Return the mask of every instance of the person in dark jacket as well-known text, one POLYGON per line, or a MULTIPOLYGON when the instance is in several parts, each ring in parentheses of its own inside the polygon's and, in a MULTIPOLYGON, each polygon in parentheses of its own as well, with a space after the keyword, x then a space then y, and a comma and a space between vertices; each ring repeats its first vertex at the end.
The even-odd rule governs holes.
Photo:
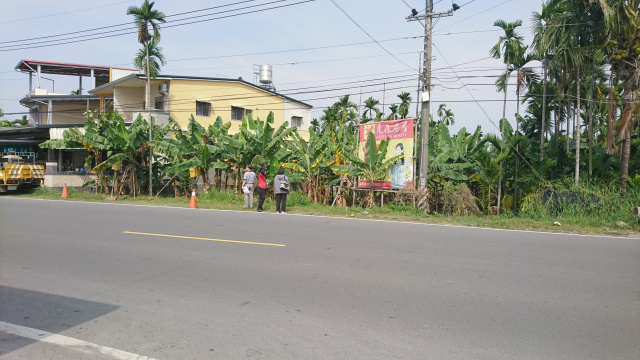
POLYGON ((289 192, 289 186, 282 186, 283 183, 289 184, 289 178, 284 173, 284 168, 280 167, 274 179, 273 184, 274 188, 274 192, 276 199, 276 213, 286 213, 286 198, 289 192))
POLYGON ((266 177, 267 173, 267 169, 263 167, 263 168, 260 169, 258 177, 258 185, 257 189, 259 196, 259 200, 257 208, 258 213, 263 211, 262 207, 265 200, 267 188, 267 182, 266 177))

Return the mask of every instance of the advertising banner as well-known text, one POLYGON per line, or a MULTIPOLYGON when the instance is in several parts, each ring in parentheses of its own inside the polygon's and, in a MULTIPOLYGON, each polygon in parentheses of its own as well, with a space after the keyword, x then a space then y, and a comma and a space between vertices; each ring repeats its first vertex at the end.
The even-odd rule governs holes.
MULTIPOLYGON (((363 124, 359 125, 359 142, 357 155, 361 159, 365 160, 365 149, 367 137, 370 132, 374 133, 377 144, 378 146, 380 141, 389 139, 389 144, 387 149, 386 160, 397 155, 404 155, 404 157, 390 165, 383 180, 375 181, 373 185, 374 189, 399 189, 404 187, 413 188, 414 120, 412 119, 402 119, 363 124)), ((358 180, 358 188, 370 188, 371 184, 366 180, 358 180)))

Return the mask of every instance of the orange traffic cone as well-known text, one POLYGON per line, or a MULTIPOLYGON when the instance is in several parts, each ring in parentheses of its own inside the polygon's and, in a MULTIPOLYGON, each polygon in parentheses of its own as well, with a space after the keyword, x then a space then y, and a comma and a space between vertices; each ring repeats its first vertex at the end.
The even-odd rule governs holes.
POLYGON ((193 189, 191 198, 189 206, 189 208, 197 208, 197 204, 196 197, 195 189, 193 189))
POLYGON ((68 191, 66 183, 65 182, 61 197, 63 198, 67 198, 68 196, 68 191))

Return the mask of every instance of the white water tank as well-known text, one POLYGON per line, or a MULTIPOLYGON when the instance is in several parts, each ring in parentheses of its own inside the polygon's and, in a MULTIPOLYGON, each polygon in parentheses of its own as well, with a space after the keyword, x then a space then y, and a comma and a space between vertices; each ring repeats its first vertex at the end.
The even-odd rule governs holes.
POLYGON ((260 83, 265 84, 271 84, 272 82, 272 66, 270 65, 261 65, 260 68, 260 75, 259 79, 260 83))

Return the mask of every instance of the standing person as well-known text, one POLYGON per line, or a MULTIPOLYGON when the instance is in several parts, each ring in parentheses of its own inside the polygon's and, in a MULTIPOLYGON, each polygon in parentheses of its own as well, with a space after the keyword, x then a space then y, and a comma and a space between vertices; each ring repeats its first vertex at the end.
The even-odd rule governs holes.
POLYGON ((267 169, 265 168, 261 168, 258 175, 258 185, 257 189, 259 196, 259 200, 257 210, 257 211, 262 213, 263 209, 262 207, 265 200, 267 188, 267 180, 266 182, 267 169))
POLYGON ((286 198, 289 192, 289 179, 284 173, 284 168, 280 167, 275 177, 273 182, 274 186, 274 192, 276 199, 276 212, 286 214, 286 198))
POLYGON ((246 165, 245 172, 242 185, 243 189, 246 186, 249 192, 248 194, 244 194, 244 209, 253 208, 253 195, 255 184, 256 175, 253 171, 252 165, 246 165))

